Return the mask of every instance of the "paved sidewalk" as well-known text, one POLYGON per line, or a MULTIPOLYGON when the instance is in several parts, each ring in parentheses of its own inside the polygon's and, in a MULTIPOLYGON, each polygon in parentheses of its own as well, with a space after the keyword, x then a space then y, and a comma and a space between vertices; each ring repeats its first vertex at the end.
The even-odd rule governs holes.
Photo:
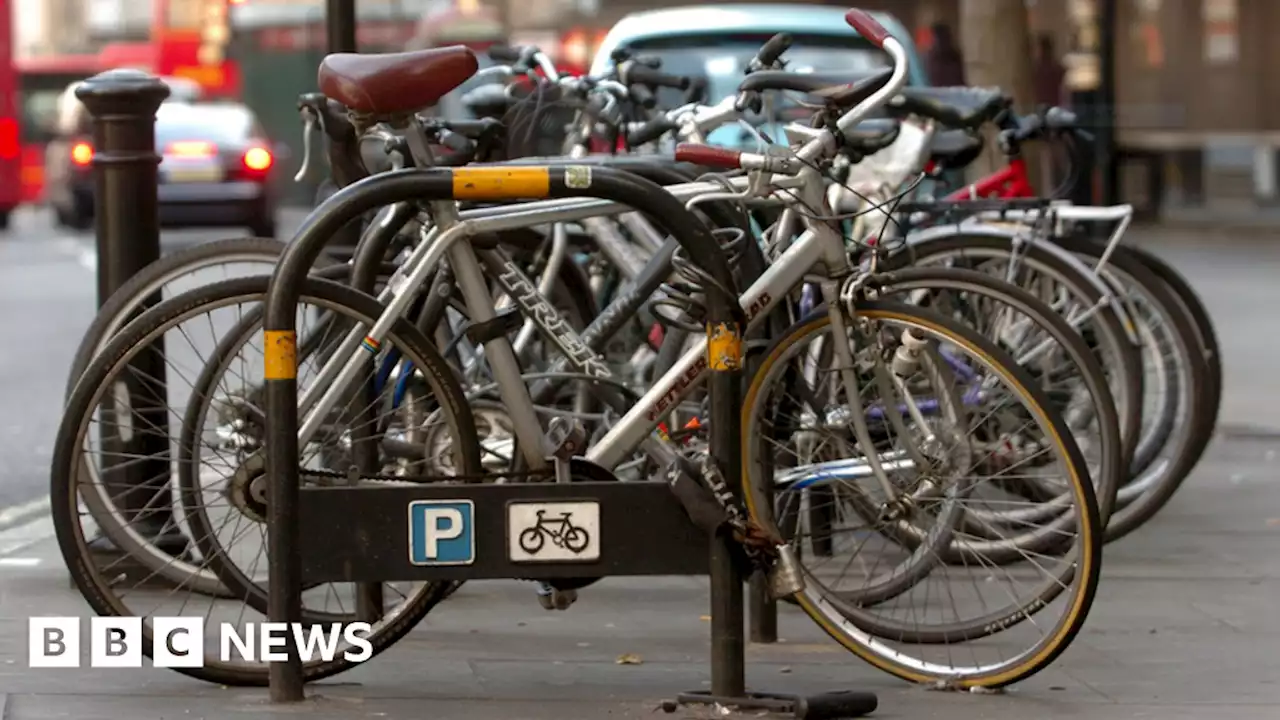
POLYGON ((1218 431, 1231 436, 1280 436, 1280 373, 1276 373, 1276 314, 1280 306, 1280 284, 1276 281, 1280 266, 1280 232, 1259 235, 1223 230, 1212 232, 1182 230, 1170 227, 1135 229, 1126 239, 1163 257, 1184 275, 1201 298, 1214 321, 1224 364, 1224 391, 1218 431))
MULTIPOLYGON (((527 584, 470 583, 395 648, 364 666, 311 688, 313 699, 301 706, 278 709, 265 704, 266 692, 204 685, 167 670, 35 670, 25 667, 28 615, 85 615, 85 603, 69 589, 51 540, 24 545, 21 538, 0 539, 0 626, 0 716, 6 720, 67 719, 92 720, 308 716, 312 720, 371 718, 452 720, 666 717, 654 708, 673 693, 707 685, 706 583, 697 579, 614 580, 595 586, 567 613, 547 613, 537 607, 527 584), (640 656, 641 664, 616 664, 623 652, 640 656)), ((754 688, 802 692, 855 688, 875 690, 882 698, 876 717, 963 720, 1118 720, 1131 718, 1253 720, 1273 716, 1280 702, 1274 659, 1280 636, 1280 619, 1274 610, 1280 587, 1280 485, 1274 484, 1280 441, 1217 441, 1188 485, 1150 526, 1107 550, 1101 591, 1085 630, 1056 666, 1002 696, 930 692, 905 685, 863 665, 824 638, 793 608, 782 609, 780 644, 749 649, 749 682, 754 688)))

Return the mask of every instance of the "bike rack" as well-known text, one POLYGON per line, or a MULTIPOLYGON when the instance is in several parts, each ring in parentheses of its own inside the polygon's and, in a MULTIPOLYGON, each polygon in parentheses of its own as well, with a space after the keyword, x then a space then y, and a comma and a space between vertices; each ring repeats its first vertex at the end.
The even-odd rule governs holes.
MULTIPOLYGON (((361 582, 503 578, 531 579, 623 575, 709 575, 711 592, 711 692, 684 693, 663 707, 673 711, 679 704, 716 704, 794 713, 795 717, 851 717, 875 709, 874 695, 839 693, 811 698, 746 692, 744 670, 744 578, 734 559, 736 542, 724 536, 709 537, 693 523, 665 482, 587 482, 301 488, 298 462, 298 398, 295 318, 304 280, 332 233, 364 213, 396 202, 462 199, 485 202, 524 199, 583 197, 621 202, 651 217, 683 247, 690 260, 707 271, 726 292, 710 284, 706 289, 710 416, 710 454, 735 491, 741 474, 740 431, 743 315, 727 259, 707 227, 656 183, 616 169, 579 164, 396 171, 369 177, 340 190, 306 219, 281 258, 268 288, 264 321, 267 421, 269 621, 300 622, 303 584, 328 581, 361 582), (572 502, 590 516, 598 512, 596 545, 588 544, 590 559, 541 563, 513 557, 518 535, 511 526, 524 505, 572 502), (410 538, 411 514, 430 512, 434 529, 457 533, 458 546, 428 548, 426 538, 410 538), (445 517, 449 531, 434 522, 445 517)), ((270 666, 270 695, 273 702, 303 701, 304 675, 296 648, 288 648, 288 661, 270 666)))

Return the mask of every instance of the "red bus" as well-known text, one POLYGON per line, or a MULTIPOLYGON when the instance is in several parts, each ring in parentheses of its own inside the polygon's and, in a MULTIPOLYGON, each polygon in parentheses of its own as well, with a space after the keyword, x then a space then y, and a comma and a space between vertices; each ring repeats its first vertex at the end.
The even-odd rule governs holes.
POLYGON ((43 172, 46 147, 57 133, 57 125, 67 91, 74 84, 99 72, 101 68, 97 55, 70 55, 25 59, 10 63, 15 72, 17 95, 21 110, 21 127, 20 198, 21 203, 39 203, 42 198, 44 178, 43 172))
POLYGON ((152 0, 153 11, 151 33, 151 42, 155 52, 155 65, 153 72, 161 76, 181 77, 201 85, 202 97, 212 99, 238 99, 240 95, 239 65, 224 56, 231 34, 230 8, 243 0, 152 0))
POLYGON ((7 0, 0 0, 0 228, 7 227, 11 212, 21 202, 21 146, 20 142, 21 118, 18 97, 18 79, 13 63, 13 48, 12 10, 7 0))

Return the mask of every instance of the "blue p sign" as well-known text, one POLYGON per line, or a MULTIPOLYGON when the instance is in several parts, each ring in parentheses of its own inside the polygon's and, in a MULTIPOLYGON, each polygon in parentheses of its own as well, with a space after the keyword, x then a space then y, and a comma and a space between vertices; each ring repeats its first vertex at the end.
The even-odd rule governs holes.
POLYGON ((413 565, 425 566, 436 565, 467 565, 473 563, 475 559, 474 526, 473 522, 474 504, 469 500, 425 500, 409 503, 410 561, 413 565))

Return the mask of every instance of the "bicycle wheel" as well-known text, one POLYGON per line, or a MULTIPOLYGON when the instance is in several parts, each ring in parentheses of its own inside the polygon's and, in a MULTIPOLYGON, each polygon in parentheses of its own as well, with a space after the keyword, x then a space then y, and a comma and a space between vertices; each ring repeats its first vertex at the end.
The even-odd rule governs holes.
MULTIPOLYGON (((1135 530, 1156 514, 1170 499, 1193 469, 1200 453, 1199 444, 1210 430, 1212 418, 1205 408, 1205 397, 1199 392, 1206 382, 1207 366, 1199 349, 1199 338, 1182 306, 1159 279, 1139 260, 1121 248, 1115 248, 1101 272, 1128 304, 1140 331, 1151 339, 1143 345, 1144 367, 1147 373, 1144 421, 1150 430, 1144 433, 1149 439, 1146 462, 1141 464, 1143 469, 1122 486, 1117 497, 1117 508, 1107 529, 1107 541, 1113 541, 1135 530)), ((1100 242, 1078 238, 1062 240, 1063 247, 1092 263, 1097 263, 1105 249, 1100 242)))
POLYGON ((1134 458, 1143 439, 1143 420, 1144 378, 1141 354, 1115 311, 1093 283, 1083 276, 1080 269, 1036 245, 1016 245, 1012 239, 1004 236, 958 232, 953 235, 912 243, 903 251, 890 258, 895 268, 914 266, 943 266, 973 269, 1029 290, 1060 314, 1086 307, 1084 314, 1068 318, 1074 329, 1085 337, 1107 375, 1119 418, 1126 465, 1132 471, 1134 458))
MULTIPOLYGON (((880 295, 936 309, 974 328, 1011 354, 1032 377, 1067 424, 1089 464, 1103 523, 1109 518, 1118 489, 1126 474, 1117 411, 1104 371, 1084 340, 1066 321, 1031 293, 982 273, 962 269, 918 267, 878 275, 868 282, 880 295)), ((1029 516, 1003 512, 990 521, 1017 522, 1042 518, 1053 511, 1052 504, 1060 489, 1041 494, 1041 506, 1030 509, 1029 516)))
MULTIPOLYGON (((108 459, 104 451, 83 452, 98 417, 108 418, 122 387, 137 387, 145 380, 132 376, 129 365, 150 352, 169 329, 215 327, 212 311, 261 304, 270 278, 251 276, 195 289, 161 303, 124 328, 89 366, 69 401, 58 435, 51 475, 52 508, 59 546, 77 587, 98 615, 144 617, 144 651, 151 653, 152 616, 190 615, 206 607, 206 631, 216 636, 219 623, 252 621, 254 607, 265 607, 265 581, 227 570, 235 561, 225 556, 225 549, 196 534, 194 538, 206 552, 204 562, 233 594, 249 602, 235 602, 209 597, 180 597, 183 586, 158 599, 156 592, 132 593, 110 569, 98 568, 90 558, 79 506, 83 503, 105 537, 156 572, 172 559, 149 544, 132 526, 134 513, 122 510, 116 499, 101 487, 89 486, 90 475, 81 471, 85 463, 108 459)), ((480 471, 478 443, 464 397, 437 352, 406 322, 398 321, 382 347, 395 347, 424 371, 424 379, 436 391, 437 415, 453 429, 452 460, 460 472, 480 471)), ((373 607, 373 630, 367 637, 370 655, 379 653, 409 631, 445 595, 449 583, 421 583, 407 589, 398 607, 373 607)), ((303 303, 369 325, 383 310, 376 301, 340 284, 310 278, 304 283, 303 303)), ((183 668, 179 671, 212 682, 239 685, 266 685, 267 665, 246 661, 224 661, 210 654, 201 668, 183 668)), ((340 642, 338 652, 329 659, 315 657, 303 664, 306 678, 313 681, 340 672, 369 657, 346 658, 340 642)), ((173 447, 172 437, 163 437, 163 447, 153 459, 165 467, 158 485, 168 487, 173 471, 169 457, 192 454, 189 448, 173 447)), ((348 596, 339 597, 330 585, 304 593, 305 612, 314 617, 316 601, 358 604, 348 596)), ((183 354, 171 344, 165 358, 172 376, 184 377, 183 354)), ((182 333, 193 349, 218 343, 197 343, 190 332, 182 333)), ((232 502, 230 518, 250 517, 232 502)), ((173 520, 195 528, 200 523, 187 516, 173 520)), ((165 411, 171 416, 183 416, 182 408, 165 411)), ((103 430, 101 434, 121 435, 122 430, 103 430)), ((220 647, 216 639, 208 640, 205 647, 220 647)), ((264 527, 250 520, 250 532, 264 527)), ((139 458, 126 454, 124 460, 132 464, 139 458)), ((171 387, 166 397, 153 399, 172 401, 171 387)), ((131 428, 136 434, 151 428, 131 428)), ((193 506, 188 496, 182 507, 193 506)))
POLYGON ((1123 246, 1123 250, 1140 262, 1158 278, 1182 307, 1192 327, 1196 332, 1206 365, 1205 383, 1201 394, 1207 418, 1206 427, 1197 440, 1196 463, 1212 438, 1220 412, 1223 382, 1223 374, 1221 350, 1213 322, 1200 298, 1183 275, 1158 256, 1139 247, 1123 246))
MULTIPOLYGON (((1096 499, 1082 458, 1067 427, 1051 408, 1032 377, 994 344, 956 321, 925 309, 878 301, 859 303, 858 314, 845 320, 848 328, 868 327, 862 334, 883 340, 909 331, 927 340, 928 353, 963 376, 963 367, 978 372, 972 382, 988 393, 971 415, 977 422, 986 417, 997 386, 1005 389, 1033 427, 1043 432, 1042 451, 1052 456, 1052 465, 1042 464, 1047 472, 1061 472, 1073 498, 1070 548, 1057 557, 1039 556, 1013 570, 987 563, 956 568, 939 563, 913 589, 894 599, 897 617, 883 604, 863 608, 845 601, 842 592, 830 587, 832 576, 820 568, 804 565, 807 588, 797 596, 798 603, 827 633, 859 657, 888 672, 911 681, 969 687, 999 687, 1025 679, 1048 666, 1067 647, 1082 626, 1094 598, 1100 570, 1102 535, 1096 499), (986 590, 999 599, 1013 597, 1001 579, 1011 583, 1032 572, 1045 576, 1026 596, 996 610, 980 596, 986 590), (1034 631, 1048 625, 1048 632, 1007 656, 1015 629, 1034 631), (949 590, 930 591, 928 585, 939 576, 956 578, 949 590), (906 624, 932 610, 942 618, 923 627, 906 624), (954 607, 939 610, 937 603, 951 598, 954 607), (960 619, 961 609, 972 611, 975 617, 960 619), (1052 559, 1060 562, 1056 570, 1044 569, 1052 559), (1039 622, 1047 614, 1055 615, 1052 623, 1039 622), (1034 613, 1038 622, 1022 622, 1034 613), (967 360, 952 360, 961 353, 967 360)), ((742 438, 744 450, 744 495, 750 516, 764 527, 783 532, 776 523, 774 457, 779 451, 775 392, 791 392, 782 382, 797 359, 810 358, 806 343, 820 336, 838 342, 826 309, 795 325, 769 349, 745 396, 742 438)), ((951 487, 957 481, 926 474, 902 473, 894 482, 912 498, 922 521, 930 520, 929 507, 947 503, 936 494, 918 494, 925 480, 951 487)), ((983 502, 980 484, 991 477, 981 477, 948 500, 983 502)), ((859 364, 897 355, 891 348, 875 345, 854 359, 859 364)), ((883 515, 880 527, 853 531, 865 538, 884 537, 887 524, 903 520, 883 515)), ((810 467, 802 483, 822 482, 832 471, 821 464, 810 467)), ((864 570, 870 561, 860 545, 840 565, 842 570, 856 562, 864 570)), ((919 430, 935 427, 928 419, 914 422, 919 430)), ((934 447, 933 456, 950 455, 951 449, 934 447)), ((818 416, 839 417, 833 410, 819 409, 818 416)), ((975 402, 966 390, 965 407, 975 402)), ((948 437, 968 435, 953 429, 948 437)), ((866 409, 888 406, 884 400, 866 409)))
POLYGON ((530 554, 536 554, 541 550, 545 543, 545 539, 541 530, 537 528, 526 528, 519 536, 518 541, 521 548, 526 552, 530 554))
MULTIPOLYGON (((267 238, 244 237, 220 240, 196 245, 162 257, 144 268, 116 291, 100 309, 84 335, 71 363, 65 394, 69 397, 85 369, 111 338, 150 304, 210 281, 267 272, 277 263, 286 243, 267 238)), ((200 569, 185 558, 175 558, 159 572, 169 581, 208 595, 225 595, 227 591, 210 571, 200 569)), ((323 255, 316 267, 332 269, 334 262, 323 255)))

